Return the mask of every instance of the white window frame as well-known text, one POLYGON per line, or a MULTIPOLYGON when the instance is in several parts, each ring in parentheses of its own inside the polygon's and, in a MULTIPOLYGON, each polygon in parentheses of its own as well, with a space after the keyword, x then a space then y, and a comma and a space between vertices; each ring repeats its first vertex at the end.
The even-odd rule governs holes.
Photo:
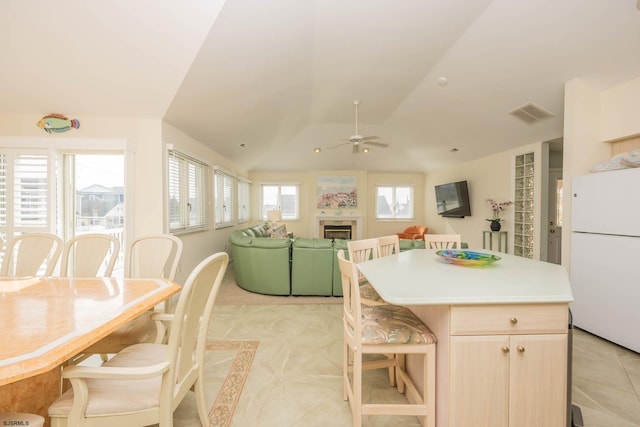
POLYGON ((261 183, 261 202, 260 206, 261 212, 260 214, 263 221, 268 219, 267 212, 268 210, 277 209, 281 210, 282 220, 298 220, 300 213, 299 207, 300 205, 300 185, 297 183, 261 183), (287 209, 282 209, 283 205, 283 187, 295 187, 294 212, 292 215, 287 209), (268 187, 276 187, 276 196, 275 205, 273 204, 266 205, 265 198, 265 189, 268 187))
POLYGON ((168 185, 167 192, 168 196, 167 219, 170 232, 176 235, 209 230, 209 193, 208 189, 210 176, 209 165, 186 154, 168 145, 167 167, 168 185), (177 221, 173 221, 172 198, 177 201, 177 221))
POLYGON ((241 177, 238 177, 237 182, 237 213, 238 211, 237 218, 238 223, 243 223, 249 221, 251 216, 250 194, 251 190, 251 181, 241 177))
POLYGON ((376 208, 376 220, 394 220, 401 221, 412 220, 415 216, 415 185, 399 184, 386 185, 380 184, 376 186, 375 198, 376 202, 375 210, 376 208), (399 216, 399 204, 397 192, 400 188, 404 191, 409 190, 410 194, 409 196, 410 202, 410 211, 408 216, 399 216), (378 201, 381 195, 380 193, 381 189, 391 190, 391 195, 392 201, 390 205, 391 213, 389 214, 380 212, 378 204, 378 201))
POLYGON ((56 169, 55 154, 54 150, 41 149, 3 148, 0 153, 4 160, 0 174, 0 196, 2 208, 0 214, 0 233, 6 241, 18 235, 28 233, 56 233, 56 169), (34 173, 44 180, 41 184, 39 189, 21 190, 20 181, 20 169, 22 169, 22 173, 34 173), (43 177, 40 166, 30 170, 19 168, 20 164, 26 166, 28 157, 35 157, 45 161, 43 177), (39 218, 31 224, 18 220, 22 217, 25 221, 28 214, 22 215, 17 212, 22 205, 20 212, 40 213, 39 218), (18 198, 29 196, 33 199, 31 207, 18 202, 18 198), (44 211, 36 205, 44 203, 44 211))
POLYGON ((214 214, 214 229, 229 227, 235 225, 234 208, 234 184, 237 176, 217 166, 214 169, 214 199, 215 203, 214 214))

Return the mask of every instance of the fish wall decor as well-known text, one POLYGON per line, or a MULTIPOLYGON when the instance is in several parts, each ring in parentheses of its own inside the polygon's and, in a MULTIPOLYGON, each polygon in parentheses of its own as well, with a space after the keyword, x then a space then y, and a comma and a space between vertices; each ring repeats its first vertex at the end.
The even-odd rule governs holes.
POLYGON ((38 127, 44 130, 49 133, 58 133, 65 132, 73 128, 77 129, 81 126, 79 120, 75 119, 70 119, 65 116, 61 114, 52 113, 44 116, 42 118, 37 124, 38 127))

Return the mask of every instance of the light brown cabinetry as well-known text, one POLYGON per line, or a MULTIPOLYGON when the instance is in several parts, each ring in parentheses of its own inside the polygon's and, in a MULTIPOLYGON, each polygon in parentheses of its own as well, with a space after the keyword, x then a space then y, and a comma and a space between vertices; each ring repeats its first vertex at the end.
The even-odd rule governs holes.
POLYGON ((562 427, 566 421, 567 313, 567 304, 451 306, 449 426, 454 427, 540 427, 562 427))

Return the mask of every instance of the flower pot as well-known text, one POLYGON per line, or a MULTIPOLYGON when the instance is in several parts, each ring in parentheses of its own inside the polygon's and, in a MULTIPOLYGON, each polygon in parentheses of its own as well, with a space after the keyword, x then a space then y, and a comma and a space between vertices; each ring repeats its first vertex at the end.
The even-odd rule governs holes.
POLYGON ((501 227, 501 223, 498 221, 494 221, 490 222, 490 229, 493 231, 500 231, 501 227))

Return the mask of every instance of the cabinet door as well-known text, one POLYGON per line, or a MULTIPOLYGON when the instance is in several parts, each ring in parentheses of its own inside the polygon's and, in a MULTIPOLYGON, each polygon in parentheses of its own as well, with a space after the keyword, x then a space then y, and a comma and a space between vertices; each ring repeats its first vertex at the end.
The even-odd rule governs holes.
POLYGON ((509 337, 502 335, 494 336, 456 336, 451 338, 450 357, 450 397, 449 426, 454 427, 508 427, 509 381, 509 337))
POLYGON ((521 427, 566 427, 567 391, 566 373, 567 369, 567 334, 554 334, 552 335, 513 335, 510 339, 510 392, 509 425, 521 427))

